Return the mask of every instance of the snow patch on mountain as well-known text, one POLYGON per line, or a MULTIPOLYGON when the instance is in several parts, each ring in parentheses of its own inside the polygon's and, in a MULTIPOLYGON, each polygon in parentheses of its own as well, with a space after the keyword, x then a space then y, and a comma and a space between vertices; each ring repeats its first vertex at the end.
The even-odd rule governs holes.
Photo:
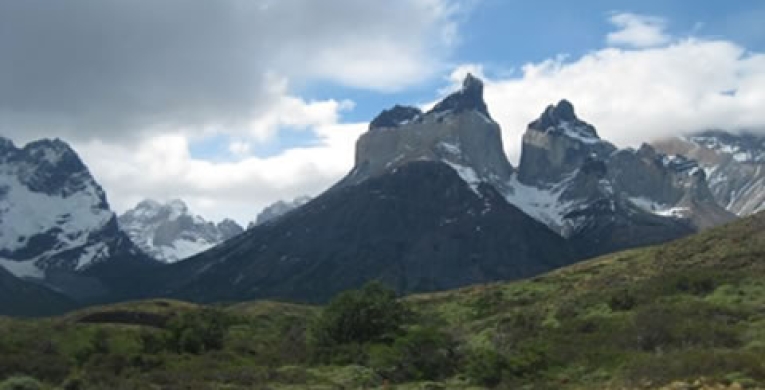
POLYGON ((531 185, 527 185, 519 181, 515 175, 509 186, 512 190, 505 192, 505 197, 508 202, 514 205, 536 220, 543 223, 555 231, 560 232, 564 225, 564 216, 571 210, 572 202, 561 201, 561 196, 567 185, 571 178, 569 178, 549 188, 541 188, 531 185))

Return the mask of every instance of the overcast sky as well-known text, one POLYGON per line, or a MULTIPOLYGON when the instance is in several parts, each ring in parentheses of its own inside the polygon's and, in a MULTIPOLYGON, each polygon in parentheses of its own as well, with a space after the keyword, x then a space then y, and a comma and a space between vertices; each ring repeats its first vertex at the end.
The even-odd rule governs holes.
POLYGON ((393 104, 428 104, 450 91, 469 70, 485 79, 488 108, 502 127, 505 147, 512 162, 519 158, 521 133, 546 105, 565 98, 573 102, 580 117, 596 126, 601 136, 621 146, 637 146, 642 141, 708 128, 765 130, 765 3, 758 1, 643 1, 639 5, 626 1, 557 1, 521 2, 497 0, 220 0, 214 1, 0 0, 0 133, 21 145, 33 139, 59 137, 73 144, 104 188, 114 209, 121 212, 144 198, 186 200, 194 211, 214 220, 229 216, 243 223, 253 219, 262 207, 276 200, 320 193, 352 168, 354 142, 375 114, 393 104))

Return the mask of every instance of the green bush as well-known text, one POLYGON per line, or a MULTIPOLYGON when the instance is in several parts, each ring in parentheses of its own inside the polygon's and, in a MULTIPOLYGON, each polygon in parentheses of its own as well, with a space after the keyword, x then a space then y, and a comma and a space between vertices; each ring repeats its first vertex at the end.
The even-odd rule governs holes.
POLYGON ((740 346, 739 336, 734 326, 740 314, 702 302, 692 301, 685 301, 671 304, 659 303, 642 307, 634 314, 633 325, 634 338, 639 348, 645 351, 659 351, 673 349, 682 349, 694 347, 725 348, 740 346))
POLYGON ((16 376, 7 379, 0 383, 0 390, 39 390, 43 388, 43 385, 36 379, 31 377, 25 376, 16 376))
POLYGON ((470 381, 479 385, 493 387, 501 382, 503 372, 507 367, 507 360, 500 354, 492 349, 482 349, 473 352, 468 355, 465 368, 465 373, 470 381))
POLYGON ((417 326, 413 328, 408 332, 395 340, 392 345, 377 344, 371 347, 369 353, 369 365, 383 377, 396 382, 401 382, 413 380, 438 380, 449 376, 454 372, 456 357, 454 353, 454 343, 449 335, 434 328, 417 326))
POLYGON ((362 289, 343 292, 333 299, 310 326, 308 330, 308 336, 309 346, 317 357, 323 360, 330 358, 337 346, 375 342, 388 343, 402 333, 402 326, 410 313, 405 305, 396 299, 396 293, 378 282, 372 282, 365 285, 362 289))
MULTIPOLYGON (((221 350, 231 319, 220 310, 208 309, 199 311, 185 313, 177 316, 168 322, 167 328, 169 332, 168 343, 176 352, 181 353, 199 354, 208 351, 221 350)), ((152 342, 151 338, 144 335, 143 342, 152 342)), ((151 350, 151 348, 144 344, 144 351, 151 350)))

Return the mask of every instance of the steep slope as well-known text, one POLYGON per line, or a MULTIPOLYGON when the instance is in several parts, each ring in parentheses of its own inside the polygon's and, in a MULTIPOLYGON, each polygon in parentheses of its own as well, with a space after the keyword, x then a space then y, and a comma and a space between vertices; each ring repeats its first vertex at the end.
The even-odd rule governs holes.
POLYGON ((144 200, 135 207, 121 215, 118 220, 121 229, 127 233, 131 240, 146 253, 159 260, 170 263, 189 257, 212 247, 241 233, 243 229, 234 220, 226 219, 216 224, 205 220, 200 216, 192 214, 185 203, 180 200, 175 200, 162 204, 152 200, 144 200))
POLYGON ((95 293, 104 289, 97 281, 89 281, 90 288, 74 280, 86 274, 97 276, 93 268, 97 265, 128 263, 138 266, 152 266, 154 261, 141 252, 118 228, 116 215, 110 210, 104 192, 77 155, 67 144, 59 140, 44 140, 32 142, 21 148, 16 148, 10 140, 0 138, 0 264, 16 276, 35 279, 76 295, 95 293), (76 291, 83 287, 90 292, 76 291))
POLYGON ((729 211, 740 216, 746 216, 765 209, 765 136, 745 132, 737 134, 720 131, 707 131, 691 135, 670 139, 659 140, 652 143, 655 148, 669 155, 683 155, 697 161, 707 174, 710 189, 716 201, 729 211))
POLYGON ((507 195, 508 200, 572 241, 589 257, 631 247, 659 243, 687 235, 696 230, 703 229, 730 221, 735 217, 717 205, 708 189, 704 172, 692 163, 662 155, 646 145, 637 150, 629 149, 619 150, 609 142, 600 139, 594 127, 578 118, 571 102, 563 100, 556 105, 549 106, 538 119, 530 123, 523 137, 522 152, 518 173, 507 195))
POLYGON ((506 201, 501 191, 511 180, 513 169, 504 155, 498 126, 490 117, 482 98, 483 83, 469 75, 460 90, 449 96, 427 113, 411 108, 394 107, 372 120, 369 131, 357 141, 356 165, 344 179, 316 199, 271 223, 257 226, 221 246, 168 268, 164 294, 205 301, 274 297, 310 301, 323 301, 340 291, 358 286, 371 279, 382 279, 401 292, 437 290, 486 281, 524 277, 570 263, 576 258, 566 241, 506 201))

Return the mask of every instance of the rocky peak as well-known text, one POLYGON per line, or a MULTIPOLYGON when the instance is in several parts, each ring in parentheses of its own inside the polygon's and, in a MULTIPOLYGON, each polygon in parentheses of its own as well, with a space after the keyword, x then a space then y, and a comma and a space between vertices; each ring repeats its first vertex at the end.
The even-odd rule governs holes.
POLYGON ((593 126, 581 120, 576 116, 573 104, 563 98, 557 105, 549 105, 540 116, 540 117, 528 125, 528 129, 544 132, 549 132, 574 138, 584 142, 598 142, 599 138, 595 129, 593 126))
POLYGON ((308 203, 312 198, 308 196, 300 196, 290 201, 280 200, 277 201, 264 208, 256 217, 256 221, 252 223, 248 228, 268 222, 277 220, 284 215, 308 203))
POLYGON ((556 105, 549 105, 540 116, 538 119, 529 124, 529 128, 545 131, 549 128, 558 126, 565 122, 575 122, 579 120, 575 113, 574 106, 567 100, 563 99, 556 105))
POLYGON ((417 119, 423 112, 418 108, 409 106, 395 105, 393 108, 385 110, 372 120, 369 126, 369 130, 380 128, 387 128, 398 127, 417 119))
POLYGON ((227 218, 216 224, 216 226, 220 232, 222 240, 227 240, 243 232, 245 230, 237 222, 231 219, 227 218))
POLYGON ((463 82, 461 89, 449 95, 430 110, 428 114, 433 113, 453 112, 458 113, 464 111, 475 110, 490 118, 489 112, 483 97, 483 82, 479 79, 468 73, 463 82))
POLYGON ((548 106, 537 120, 530 123, 523 137, 521 160, 519 168, 519 180, 527 184, 543 186, 559 182, 565 177, 583 166, 585 160, 591 157, 602 160, 607 158, 616 148, 611 144, 599 138, 593 126, 579 119, 576 115, 573 104, 566 100, 561 100, 558 104, 548 106))
POLYGON ((393 171, 402 166, 415 161, 436 161, 448 164, 470 182, 490 182, 502 187, 509 181, 513 170, 504 153, 499 126, 489 116, 483 98, 483 82, 469 74, 464 80, 462 88, 446 97, 431 110, 423 115, 419 110, 409 107, 397 106, 380 114, 368 131, 357 140, 355 165, 350 174, 339 183, 339 187, 357 184, 369 178, 393 171), (385 131, 376 131, 379 125, 384 125, 385 131))

